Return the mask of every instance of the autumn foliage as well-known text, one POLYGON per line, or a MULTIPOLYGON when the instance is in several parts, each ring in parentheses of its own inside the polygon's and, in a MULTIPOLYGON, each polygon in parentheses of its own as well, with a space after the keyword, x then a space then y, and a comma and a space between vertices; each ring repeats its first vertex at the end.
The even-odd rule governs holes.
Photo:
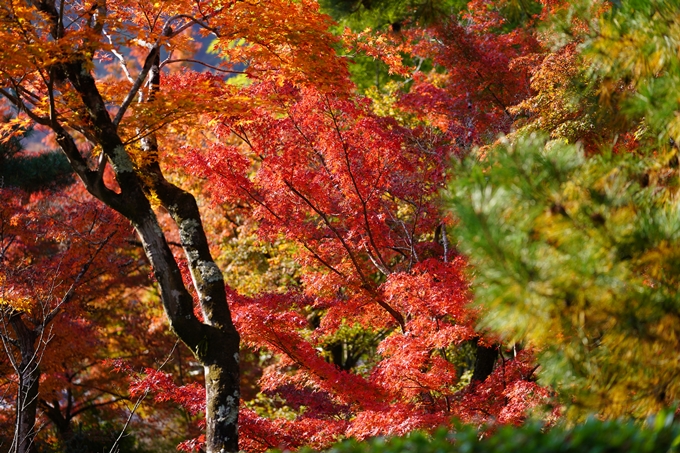
POLYGON ((39 445, 136 451, 178 445, 182 451, 264 451, 268 449, 327 448, 340 439, 399 435, 467 422, 474 426, 521 425, 532 417, 550 426, 565 413, 576 421, 589 410, 603 417, 631 414, 642 417, 669 404, 677 395, 674 366, 648 359, 676 347, 675 310, 677 127, 675 26, 658 19, 678 12, 666 1, 654 7, 603 2, 527 1, 321 1, 269 1, 10 1, 0 7, 0 94, 5 117, 0 125, 5 151, 0 163, 51 179, 39 187, 22 187, 20 178, 0 179, 0 331, 5 353, 0 358, 0 423, 12 453, 32 453, 39 445), (27 156, 51 156, 48 147, 59 147, 79 181, 32 164, 27 156), (660 373, 624 376, 630 356, 660 373), (621 40, 636 43, 643 55, 631 54, 621 40))

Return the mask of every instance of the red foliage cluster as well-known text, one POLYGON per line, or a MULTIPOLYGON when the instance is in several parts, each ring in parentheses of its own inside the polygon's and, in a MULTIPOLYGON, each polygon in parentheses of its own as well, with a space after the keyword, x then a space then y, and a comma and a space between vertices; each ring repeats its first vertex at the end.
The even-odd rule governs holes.
POLYGON ((469 2, 465 25, 456 21, 447 21, 429 28, 411 31, 409 38, 415 42, 413 53, 422 58, 432 58, 435 65, 444 71, 434 71, 428 74, 415 73, 413 87, 400 99, 401 106, 445 131, 462 147, 485 144, 501 133, 509 132, 515 119, 508 109, 530 95, 530 69, 538 62, 542 52, 534 33, 524 28, 516 28, 507 32, 501 32, 505 20, 498 10, 505 0, 469 2))
POLYGON ((494 344, 475 330, 476 311, 470 305, 465 260, 452 249, 438 205, 437 193, 444 183, 444 164, 452 148, 440 145, 439 137, 424 129, 413 130, 372 114, 366 101, 337 98, 309 89, 258 85, 258 95, 279 100, 276 113, 256 109, 249 117, 223 117, 214 122, 216 143, 206 148, 187 150, 184 167, 210 181, 211 194, 219 203, 225 200, 251 207, 264 239, 286 238, 299 246, 299 260, 304 265, 303 291, 246 298, 231 291, 230 304, 238 330, 247 345, 275 352, 278 360, 265 369, 259 384, 265 393, 283 398, 287 406, 298 413, 294 420, 266 419, 244 408, 240 428, 244 448, 254 452, 275 446, 293 448, 306 444, 320 448, 345 435, 360 438, 382 434, 401 434, 417 428, 430 429, 449 422, 453 417, 517 422, 525 417, 525 409, 541 402, 548 394, 531 382, 530 359, 526 355, 503 364, 503 379, 493 377, 471 389, 460 382, 454 358, 457 347, 478 342, 494 344), (350 363, 328 353, 329 345, 348 327, 372 335, 372 345, 350 363), (228 140, 235 135, 241 139, 241 145, 228 140))
MULTIPOLYGON (((503 424, 519 424, 524 421, 530 409, 546 404, 550 401, 551 394, 548 389, 535 383, 534 372, 536 368, 532 354, 528 351, 520 351, 510 360, 506 360, 503 356, 501 363, 484 382, 474 383, 458 395, 460 403, 460 415, 461 419, 471 423, 483 424, 491 421, 503 424)), ((551 415, 542 419, 548 424, 554 422, 560 413, 557 407, 551 415)))

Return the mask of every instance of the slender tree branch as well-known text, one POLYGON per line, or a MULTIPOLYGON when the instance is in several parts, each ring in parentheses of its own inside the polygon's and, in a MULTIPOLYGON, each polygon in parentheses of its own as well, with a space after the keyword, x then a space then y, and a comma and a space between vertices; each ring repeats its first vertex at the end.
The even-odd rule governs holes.
MULTIPOLYGON (((374 251, 378 262, 371 255, 370 251, 368 252, 369 256, 376 267, 379 270, 385 275, 389 275, 391 273, 382 256, 373 236, 368 216, 367 200, 362 195, 355 177, 349 158, 349 147, 343 136, 327 95, 324 98, 327 109, 333 122, 334 128, 342 146, 345 164, 355 192, 361 203, 364 222, 366 227, 366 232, 368 236, 370 244, 374 251)), ((375 182, 376 186, 380 180, 376 180, 375 182)))
MULTIPOLYGON (((125 423, 109 452, 110 453, 116 453, 118 444, 123 437, 135 413, 143 401, 151 390, 147 387, 142 395, 138 398, 125 423)), ((159 366, 158 371, 160 371, 170 359, 176 348, 180 340, 177 340, 173 346, 173 347, 163 363, 159 366)))
POLYGON ((166 59, 161 63, 160 68, 162 68, 168 64, 179 63, 185 62, 190 63, 198 64, 217 71, 225 73, 234 74, 248 74, 244 71, 229 70, 217 67, 204 62, 199 60, 187 58, 182 58, 180 59, 166 59))

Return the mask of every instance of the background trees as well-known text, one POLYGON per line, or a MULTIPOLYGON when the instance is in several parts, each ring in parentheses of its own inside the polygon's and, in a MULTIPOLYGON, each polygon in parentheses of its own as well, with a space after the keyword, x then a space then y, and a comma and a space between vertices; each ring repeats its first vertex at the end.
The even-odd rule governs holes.
MULTIPOLYGON (((105 347, 88 312, 90 303, 98 299, 115 296, 121 286, 134 284, 135 262, 120 252, 125 243, 127 228, 110 212, 96 205, 75 188, 54 193, 24 193, 18 188, 2 188, 2 195, 7 202, 2 206, 1 227, 0 283, 2 302, 2 323, 3 361, 6 371, 3 389, 5 404, 12 402, 16 419, 12 444, 16 451, 30 451, 34 442, 36 414, 40 405, 47 407, 53 416, 61 415, 61 403, 68 406, 66 418, 56 425, 62 435, 69 437, 71 411, 83 410, 73 398, 73 389, 61 379, 73 380, 85 363, 96 358, 98 349, 105 347), (59 394, 63 390, 67 392, 66 402, 59 394)), ((109 395, 90 391, 83 404, 103 405, 109 395)))

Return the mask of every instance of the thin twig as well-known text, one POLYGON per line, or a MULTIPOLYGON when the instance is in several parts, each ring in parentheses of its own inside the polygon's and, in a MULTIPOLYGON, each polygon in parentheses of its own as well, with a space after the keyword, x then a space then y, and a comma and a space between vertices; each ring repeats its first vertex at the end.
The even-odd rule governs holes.
MULTIPOLYGON (((117 438, 114 442, 109 452, 110 453, 117 453, 118 451, 117 447, 120 441, 124 436, 125 432, 129 426, 131 422, 132 418, 139 407, 148 394, 150 389, 147 387, 142 395, 138 398, 129 415, 122 429, 117 438)), ((159 371, 167 364, 179 343, 177 339, 171 350, 164 361, 159 367, 156 371, 159 371)))

